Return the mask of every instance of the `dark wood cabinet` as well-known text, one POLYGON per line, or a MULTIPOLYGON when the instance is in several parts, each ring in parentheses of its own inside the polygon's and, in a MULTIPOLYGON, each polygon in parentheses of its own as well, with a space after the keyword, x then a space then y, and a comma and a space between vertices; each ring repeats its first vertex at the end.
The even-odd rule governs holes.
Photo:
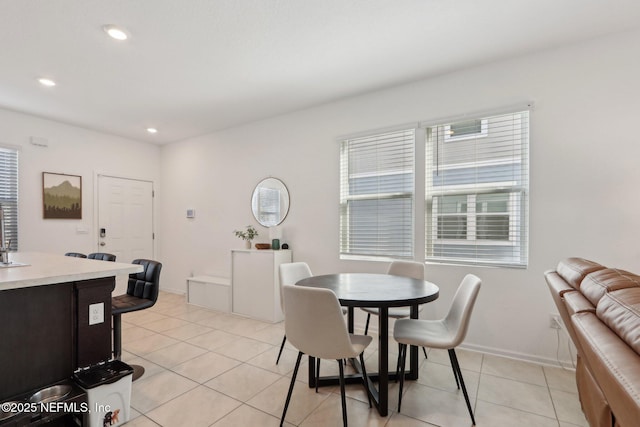
POLYGON ((75 370, 81 367, 86 367, 111 358, 111 293, 115 286, 115 277, 54 284, 0 291, 0 401, 15 398, 65 380, 70 380, 75 370), (89 305, 103 303, 104 321, 89 325, 89 305))

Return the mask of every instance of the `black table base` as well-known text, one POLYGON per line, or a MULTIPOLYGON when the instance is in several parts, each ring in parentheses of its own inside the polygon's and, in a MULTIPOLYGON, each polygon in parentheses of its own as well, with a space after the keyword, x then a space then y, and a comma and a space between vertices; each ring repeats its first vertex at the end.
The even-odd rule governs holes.
MULTIPOLYGON (((309 371, 310 377, 309 388, 315 388, 317 383, 319 387, 330 386, 339 386, 339 376, 326 376, 320 377, 316 382, 315 374, 311 374, 311 370, 315 369, 315 358, 310 358, 309 371)), ((379 382, 379 377, 378 373, 367 373, 369 391, 372 398, 372 402, 378 411, 381 411, 381 407, 379 394, 375 384, 374 383, 379 382)), ((352 374, 344 374, 345 384, 362 384, 362 379, 360 362, 356 359, 350 359, 351 364, 358 373, 352 374)), ((399 376, 395 373, 388 373, 388 382, 398 382, 399 376)), ((405 380, 415 380, 417 379, 409 372, 405 372, 405 380)))

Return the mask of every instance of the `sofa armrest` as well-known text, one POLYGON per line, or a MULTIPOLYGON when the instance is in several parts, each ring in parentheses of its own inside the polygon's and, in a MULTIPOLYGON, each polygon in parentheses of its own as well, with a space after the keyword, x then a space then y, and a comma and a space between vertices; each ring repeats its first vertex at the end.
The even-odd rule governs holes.
POLYGON ((570 294, 580 294, 577 290, 567 284, 565 280, 555 271, 547 271, 545 274, 545 278, 552 297, 565 326, 571 338, 579 353, 581 351, 578 345, 568 309, 564 301, 566 296, 570 294))
POLYGON ((581 312, 572 316, 572 322, 579 345, 582 350, 581 356, 585 358, 591 373, 605 395, 618 424, 625 427, 630 426, 635 426, 640 418, 640 356, 636 353, 621 339, 614 333, 592 312, 581 312))
POLYGON ((613 427, 612 419, 613 419, 610 407, 599 386, 585 365, 583 357, 578 356, 576 366, 576 382, 579 392, 579 397, 582 409, 586 419, 591 427, 613 427))
POLYGON ((596 307, 583 295, 579 292, 565 293, 564 300, 570 317, 571 316, 577 313, 586 311, 594 313, 596 312, 596 307))

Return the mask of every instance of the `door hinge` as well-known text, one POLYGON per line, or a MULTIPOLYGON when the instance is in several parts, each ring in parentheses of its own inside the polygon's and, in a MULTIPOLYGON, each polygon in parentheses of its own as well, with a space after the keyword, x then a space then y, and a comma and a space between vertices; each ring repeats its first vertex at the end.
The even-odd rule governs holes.
POLYGON ((155 233, 152 233, 152 239, 155 240, 155 233))
POLYGON ((155 197, 155 192, 156 191, 152 190, 152 198, 155 197))

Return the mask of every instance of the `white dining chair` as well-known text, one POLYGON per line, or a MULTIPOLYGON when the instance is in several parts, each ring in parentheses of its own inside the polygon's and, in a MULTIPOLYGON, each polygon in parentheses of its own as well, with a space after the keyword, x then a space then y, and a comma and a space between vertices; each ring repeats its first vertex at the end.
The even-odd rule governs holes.
POLYGON ((400 345, 399 363, 400 369, 399 377, 400 381, 398 407, 398 413, 401 407, 407 347, 409 345, 428 347, 448 350, 448 352, 458 389, 462 388, 463 394, 474 426, 475 420, 463 378, 461 370, 456 354, 455 349, 464 339, 468 329, 470 317, 481 286, 481 281, 476 275, 468 274, 463 279, 455 294, 450 308, 446 316, 440 320, 401 319, 395 323, 394 332, 394 338, 400 345))
MULTIPOLYGON (((303 262, 297 262, 291 263, 280 264, 279 269, 280 302, 283 313, 286 319, 286 314, 284 302, 283 286, 293 286, 298 281, 312 276, 312 273, 307 263, 303 262)), ((276 365, 278 364, 287 339, 286 333, 283 338, 277 358, 276 365)))
POLYGON ((363 352, 373 339, 369 336, 350 334, 344 321, 339 301, 335 293, 328 289, 299 286, 292 286, 284 285, 283 290, 285 311, 285 331, 287 338, 294 347, 298 349, 298 355, 284 407, 280 425, 283 425, 287 410, 289 405, 301 359, 303 354, 319 359, 332 359, 337 360, 339 367, 343 421, 343 425, 347 427, 347 417, 344 374, 344 359, 359 357, 362 370, 363 383, 371 407, 371 399, 363 356, 363 352))
MULTIPOLYGON (((420 262, 406 261, 400 261, 399 260, 391 262, 386 274, 412 278, 420 280, 424 280, 425 274, 424 264, 420 262)), ((388 310, 389 318, 399 319, 408 318, 410 317, 410 307, 393 307, 388 310)), ((374 308, 365 307, 360 308, 367 313, 367 317, 364 334, 367 336, 371 315, 379 315, 379 308, 374 308)), ((426 350, 423 346, 423 352, 426 359, 427 357, 426 350)), ((419 310, 422 311, 422 306, 419 306, 419 310)))
MULTIPOLYGON (((295 262, 293 263, 288 263, 280 264, 279 269, 280 302, 283 313, 286 319, 286 313, 284 303, 282 287, 285 286, 294 286, 298 281, 312 276, 312 273, 307 263, 303 262, 295 262)), ((278 364, 286 342, 287 338, 285 333, 282 341, 278 355, 276 365, 278 364)), ((346 315, 347 309, 342 307, 342 313, 346 315)))

